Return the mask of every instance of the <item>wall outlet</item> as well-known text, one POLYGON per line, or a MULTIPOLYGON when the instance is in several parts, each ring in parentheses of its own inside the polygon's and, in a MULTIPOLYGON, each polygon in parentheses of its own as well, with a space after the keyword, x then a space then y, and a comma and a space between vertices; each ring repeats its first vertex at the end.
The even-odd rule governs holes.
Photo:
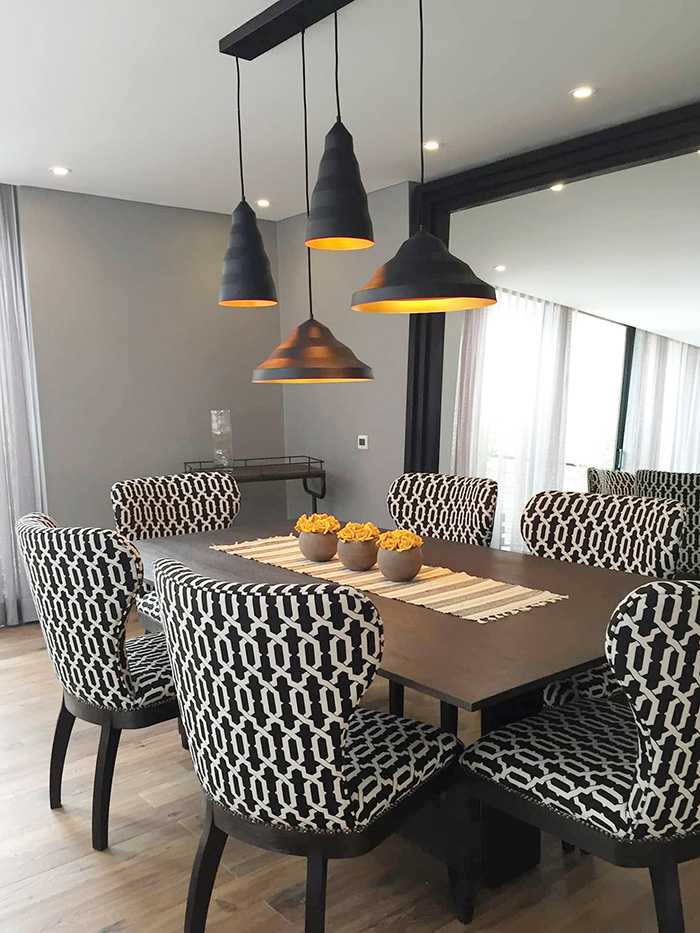
POLYGON ((362 450, 366 450, 369 448, 368 435, 357 435, 357 445, 358 449, 362 450))

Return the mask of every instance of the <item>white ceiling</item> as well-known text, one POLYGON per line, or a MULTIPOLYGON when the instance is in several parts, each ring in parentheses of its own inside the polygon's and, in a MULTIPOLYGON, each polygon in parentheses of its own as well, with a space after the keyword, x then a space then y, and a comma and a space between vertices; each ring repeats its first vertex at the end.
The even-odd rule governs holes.
MULTIPOLYGON (((239 198, 234 145, 234 61, 218 53, 217 40, 268 5, 265 0, 0 0, 0 84, 1 90, 0 181, 56 188, 227 213, 239 198), (67 164, 74 172, 62 181, 47 173, 52 164, 67 164)), ((426 4, 426 136, 443 140, 443 149, 427 157, 429 178, 697 99, 700 87, 700 57, 697 53, 700 5, 696 0, 495 0, 482 4, 463 0, 429 0, 426 4), (596 85, 601 91, 588 102, 572 102, 567 91, 583 82, 596 85)), ((416 104, 417 0, 358 0, 340 12, 344 119, 354 138, 369 191, 417 177, 416 104)), ((274 220, 303 210, 299 45, 295 38, 252 63, 243 63, 248 198, 269 197, 274 206, 264 214, 274 220)), ((332 21, 327 19, 308 32, 313 175, 324 135, 333 122, 332 21)))
POLYGON ((698 258, 700 254, 700 154, 691 154, 570 184, 562 192, 541 191, 457 213, 451 217, 450 249, 489 282, 700 346, 700 286, 698 278, 698 258), (493 271, 496 264, 506 265, 504 273, 493 271))

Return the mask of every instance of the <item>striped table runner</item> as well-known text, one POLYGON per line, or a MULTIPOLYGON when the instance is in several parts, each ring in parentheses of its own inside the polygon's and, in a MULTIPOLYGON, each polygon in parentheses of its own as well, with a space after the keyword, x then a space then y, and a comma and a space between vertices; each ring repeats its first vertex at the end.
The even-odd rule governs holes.
POLYGON ((345 569, 337 557, 326 563, 311 562, 301 554, 296 536, 264 538, 232 545, 214 545, 212 549, 269 564, 320 579, 352 585, 358 589, 482 623, 505 617, 540 606, 568 598, 545 590, 538 590, 479 577, 441 567, 424 566, 416 578, 408 583, 397 583, 386 580, 378 569, 362 572, 355 572, 345 569))

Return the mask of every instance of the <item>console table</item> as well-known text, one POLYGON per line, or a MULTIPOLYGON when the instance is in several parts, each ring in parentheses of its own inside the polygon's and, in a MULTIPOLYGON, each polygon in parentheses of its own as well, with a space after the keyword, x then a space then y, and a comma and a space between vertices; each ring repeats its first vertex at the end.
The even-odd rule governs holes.
POLYGON ((259 482, 301 479, 305 492, 311 496, 313 513, 317 511, 317 500, 326 497, 326 473, 323 460, 306 456, 285 456, 281 457, 273 457, 234 459, 231 466, 222 466, 215 461, 188 461, 183 464, 186 472, 204 472, 221 471, 231 473, 238 483, 259 482), (319 486, 316 490, 309 487, 309 480, 318 480, 319 486))

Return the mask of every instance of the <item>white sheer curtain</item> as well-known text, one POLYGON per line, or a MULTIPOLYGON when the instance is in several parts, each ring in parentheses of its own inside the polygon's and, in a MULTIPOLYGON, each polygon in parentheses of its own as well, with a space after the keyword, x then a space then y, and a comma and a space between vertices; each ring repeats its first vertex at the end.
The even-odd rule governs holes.
POLYGON ((14 522, 23 514, 44 507, 43 476, 35 386, 32 335, 22 261, 16 194, 12 186, 0 185, 0 627, 28 621, 34 618, 33 607, 15 539, 14 522))
POLYGON ((547 301, 505 290, 497 290, 498 303, 493 307, 465 313, 463 322, 453 438, 452 471, 459 474, 494 478, 500 485, 493 546, 525 551, 519 529, 520 515, 528 499, 537 491, 564 488, 566 419, 570 346, 575 311, 547 301))
POLYGON ((700 348, 644 331, 636 331, 630 386, 630 393, 624 443, 624 470, 655 469, 694 472, 700 471, 700 348))

